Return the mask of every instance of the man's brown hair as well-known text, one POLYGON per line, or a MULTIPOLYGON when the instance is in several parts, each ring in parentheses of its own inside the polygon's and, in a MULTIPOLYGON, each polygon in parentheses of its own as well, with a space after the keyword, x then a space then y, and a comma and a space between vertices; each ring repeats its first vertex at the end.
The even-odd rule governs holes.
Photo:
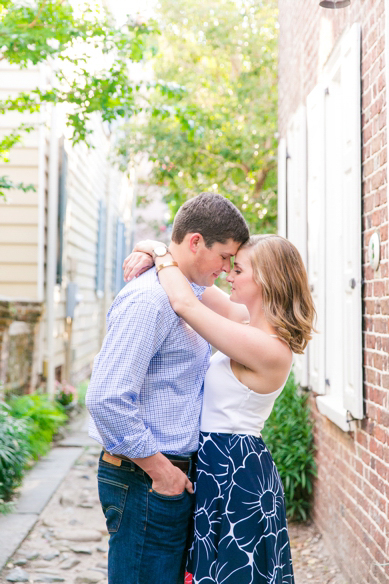
POLYGON ((181 244, 187 233, 199 233, 203 236, 206 247, 210 248, 215 242, 225 244, 229 238, 239 243, 243 243, 249 239, 249 229, 243 216, 239 210, 227 199, 219 194, 205 192, 185 202, 177 213, 174 221, 172 235, 172 241, 178 244, 181 244))

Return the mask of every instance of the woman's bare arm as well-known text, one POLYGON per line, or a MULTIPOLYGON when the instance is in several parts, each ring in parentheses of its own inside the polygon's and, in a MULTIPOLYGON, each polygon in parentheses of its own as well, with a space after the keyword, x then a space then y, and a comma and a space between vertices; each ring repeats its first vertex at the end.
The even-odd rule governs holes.
MULTIPOLYGON (((215 285, 206 289, 202 296, 202 300, 203 304, 220 315, 237 322, 249 322, 249 316, 247 309, 244 305, 231 302, 228 294, 223 291, 215 285)), ((125 258, 123 265, 124 280, 128 282, 133 278, 137 277, 154 265, 151 255, 145 251, 135 251, 125 258)))
MULTIPOLYGON (((188 281, 177 267, 170 266, 161 270, 158 274, 160 281, 168 296, 173 309, 179 315, 198 333, 215 347, 235 361, 260 374, 264 374, 273 371, 283 365, 286 358, 290 359, 290 352, 285 345, 288 353, 280 349, 280 342, 259 329, 236 322, 218 314, 199 301, 196 297, 188 281)), ((156 258, 156 266, 167 261, 167 255, 162 258, 156 258)))
POLYGON ((243 323, 249 323, 249 314, 245 305, 235 303, 231 301, 229 295, 216 286, 214 285, 205 290, 202 295, 202 303, 210 309, 222 316, 236 322, 243 323))

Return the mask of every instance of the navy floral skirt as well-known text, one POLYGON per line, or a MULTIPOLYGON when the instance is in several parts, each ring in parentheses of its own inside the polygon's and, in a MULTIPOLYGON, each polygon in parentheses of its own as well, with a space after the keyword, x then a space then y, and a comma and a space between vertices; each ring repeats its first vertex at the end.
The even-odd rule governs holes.
POLYGON ((195 491, 196 501, 193 542, 190 548, 187 571, 193 575, 193 584, 294 584, 294 580, 282 484, 274 462, 262 439, 246 435, 218 433, 201 433, 195 491))

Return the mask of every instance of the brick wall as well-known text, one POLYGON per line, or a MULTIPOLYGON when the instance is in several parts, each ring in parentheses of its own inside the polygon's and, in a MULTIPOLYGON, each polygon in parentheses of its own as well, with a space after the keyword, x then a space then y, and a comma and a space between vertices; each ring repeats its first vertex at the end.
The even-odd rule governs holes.
POLYGON ((315 489, 314 518, 348 579, 354 584, 383 584, 389 581, 389 566, 379 566, 389 562, 389 333, 388 325, 389 303, 388 252, 386 89, 385 82, 385 0, 352 0, 349 8, 335 11, 320 8, 318 0, 280 0, 279 115, 279 133, 285 137, 287 122, 316 84, 326 58, 343 30, 356 21, 362 25, 362 129, 363 263, 364 400, 366 416, 354 433, 345 433, 318 412, 313 395, 311 401, 315 425, 315 440, 317 448, 318 477, 315 489), (369 266, 367 257, 368 243, 373 231, 378 229, 381 239, 381 263, 376 273, 369 266))

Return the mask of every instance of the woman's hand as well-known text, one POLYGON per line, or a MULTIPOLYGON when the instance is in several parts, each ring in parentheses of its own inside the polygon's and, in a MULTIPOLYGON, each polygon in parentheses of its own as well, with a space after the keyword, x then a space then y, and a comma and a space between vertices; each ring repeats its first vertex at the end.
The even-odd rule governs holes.
POLYGON ((152 257, 153 259, 153 250, 157 247, 164 246, 162 247, 167 247, 166 244, 159 241, 151 240, 145 240, 138 242, 135 246, 132 252, 141 252, 146 253, 152 257))
POLYGON ((124 260, 122 268, 124 272, 123 279, 127 282, 136 277, 137 277, 149 269, 154 265, 153 252, 154 249, 159 246, 166 246, 166 244, 152 240, 143 240, 136 244, 132 253, 124 260))
POLYGON ((154 261, 152 257, 147 252, 135 251, 124 259, 123 268, 124 272, 123 276, 125 281, 128 282, 135 277, 137 277, 149 269, 154 265, 154 261))

